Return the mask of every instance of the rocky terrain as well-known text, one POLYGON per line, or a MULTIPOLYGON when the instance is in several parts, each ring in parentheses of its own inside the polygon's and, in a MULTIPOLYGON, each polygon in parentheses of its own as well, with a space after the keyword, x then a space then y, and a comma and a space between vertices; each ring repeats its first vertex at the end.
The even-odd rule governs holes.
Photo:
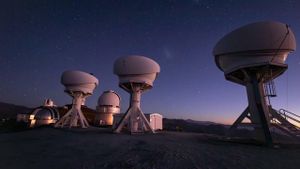
MULTIPOLYGON (((92 127, 88 129, 56 129, 49 126, 30 129, 25 128, 21 125, 15 125, 13 121, 16 114, 21 111, 30 111, 30 109, 22 106, 1 103, 0 111, 2 119, 6 119, 0 126, 0 169, 59 169, 63 168, 70 169, 130 169, 184 169, 241 169, 298 169, 300 165, 300 144, 277 144, 273 147, 265 147, 247 140, 228 140, 225 134, 228 126, 223 125, 210 122, 204 122, 191 120, 173 119, 164 119, 163 121, 165 130, 154 134, 135 135, 123 134, 113 134, 110 128, 100 128, 92 127)), ((239 131, 241 136, 250 135, 249 131, 239 131)))
POLYGON ((0 147, 1 151, 0 160, 0 168, 11 169, 59 169, 63 168, 74 169, 97 169, 101 168, 108 169, 118 168, 155 169, 238 169, 298 169, 300 165, 300 148, 297 146, 270 148, 254 145, 242 144, 220 141, 217 136, 197 133, 173 132, 163 132, 155 134, 136 135, 118 134, 113 134, 107 129, 94 128, 84 129, 56 129, 47 127, 45 128, 39 128, 18 132, 2 133, 0 136, 0 147))

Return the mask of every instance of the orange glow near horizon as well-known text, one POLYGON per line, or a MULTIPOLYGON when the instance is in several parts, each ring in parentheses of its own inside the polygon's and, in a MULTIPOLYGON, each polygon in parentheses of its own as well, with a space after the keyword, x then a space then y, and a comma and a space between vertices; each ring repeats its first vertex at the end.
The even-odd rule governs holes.
POLYGON ((226 125, 232 125, 234 121, 234 119, 225 119, 221 120, 220 121, 218 120, 213 122, 220 123, 226 125))

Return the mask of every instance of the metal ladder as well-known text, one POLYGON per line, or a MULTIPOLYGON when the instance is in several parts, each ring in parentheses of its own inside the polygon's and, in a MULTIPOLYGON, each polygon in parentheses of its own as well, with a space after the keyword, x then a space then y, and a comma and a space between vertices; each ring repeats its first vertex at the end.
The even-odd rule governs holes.
POLYGON ((275 97, 277 96, 276 91, 275 83, 274 83, 273 79, 265 83, 264 84, 264 88, 265 96, 268 97, 275 97))
POLYGON ((268 81, 264 83, 264 90, 265 96, 269 98, 271 97, 275 97, 277 96, 276 91, 275 84, 273 78, 273 73, 272 69, 268 68, 269 69, 267 75, 266 73, 264 78, 267 79, 271 79, 269 80, 268 81))

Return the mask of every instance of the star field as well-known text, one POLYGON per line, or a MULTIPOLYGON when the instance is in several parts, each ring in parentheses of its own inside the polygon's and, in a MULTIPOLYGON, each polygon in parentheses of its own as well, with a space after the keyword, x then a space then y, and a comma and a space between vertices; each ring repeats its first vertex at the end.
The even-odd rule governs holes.
MULTIPOLYGON (((161 67, 161 72, 158 78, 154 83, 154 88, 142 95, 142 108, 145 113, 161 112, 165 117, 215 121, 219 122, 230 123, 243 111, 247 104, 246 92, 244 87, 225 80, 222 72, 216 67, 212 53, 213 47, 220 38, 234 29, 252 22, 268 20, 274 20, 290 24, 298 40, 300 33, 300 1, 266 0, 239 1, 235 0, 226 1, 208 0, 103 0, 99 1, 59 0, 48 1, 44 0, 5 0, 0 2, 0 101, 33 107, 41 105, 44 98, 52 98, 57 105, 63 105, 71 102, 71 98, 63 92, 63 87, 60 83, 60 76, 63 71, 72 69, 85 71, 93 73, 100 80, 100 85, 92 96, 87 99, 86 103, 90 108, 95 108, 98 98, 103 91, 111 89, 119 93, 122 98, 122 111, 127 110, 129 94, 118 87, 118 78, 112 71, 114 62, 118 57, 133 54, 145 55, 157 61, 161 67)), ((277 88, 278 98, 272 99, 273 107, 278 108, 285 108, 299 114, 300 110, 300 79, 298 75, 300 68, 300 55, 298 50, 288 56, 289 70, 275 81, 277 88)))

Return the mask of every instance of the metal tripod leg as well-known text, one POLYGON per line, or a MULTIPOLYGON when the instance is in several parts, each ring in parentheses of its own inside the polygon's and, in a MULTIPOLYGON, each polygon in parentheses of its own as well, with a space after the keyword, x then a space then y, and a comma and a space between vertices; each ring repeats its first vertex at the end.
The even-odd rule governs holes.
POLYGON ((149 122, 142 111, 139 109, 140 114, 145 125, 146 130, 150 131, 151 133, 155 133, 151 126, 149 122))
POLYGON ((242 123, 243 119, 244 120, 247 116, 248 118, 249 108, 248 106, 238 118, 232 125, 229 130, 231 131, 232 130, 237 128, 238 124, 242 123))
POLYGON ((120 133, 122 129, 126 123, 127 121, 128 123, 128 120, 132 111, 131 112, 131 108, 129 108, 123 117, 118 124, 115 130, 113 131, 116 133, 120 133))

